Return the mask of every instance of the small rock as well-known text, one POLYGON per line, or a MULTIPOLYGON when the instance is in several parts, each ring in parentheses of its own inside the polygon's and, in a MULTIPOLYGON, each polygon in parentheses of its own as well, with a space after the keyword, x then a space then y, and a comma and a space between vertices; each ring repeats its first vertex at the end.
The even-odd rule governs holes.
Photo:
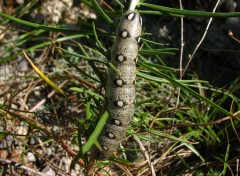
POLYGON ((32 152, 28 152, 27 155, 28 161, 33 162, 37 161, 36 160, 36 159, 33 153, 32 152))
POLYGON ((59 127, 55 125, 54 125, 52 129, 53 132, 55 133, 59 133, 60 131, 59 127))
POLYGON ((5 149, 7 147, 6 140, 1 140, 0 145, 0 149, 5 149))
POLYGON ((18 63, 18 69, 20 72, 24 72, 28 71, 28 64, 26 60, 25 59, 21 59, 18 63))
POLYGON ((29 140, 29 144, 32 145, 36 144, 36 142, 34 138, 30 138, 29 140))
POLYGON ((52 152, 51 148, 47 148, 46 151, 46 155, 50 156, 52 153, 52 152))
POLYGON ((46 175, 47 176, 56 176, 56 174, 54 170, 48 166, 46 166, 42 171, 42 173, 45 173, 46 175))
POLYGON ((40 97, 41 97, 41 92, 39 90, 35 90, 34 92, 35 96, 40 97))
POLYGON ((6 138, 7 146, 11 146, 11 144, 12 144, 14 140, 12 136, 10 135, 9 134, 6 138))
POLYGON ((24 126, 19 126, 17 129, 17 133, 21 135, 26 135, 27 133, 28 127, 24 126))
POLYGON ((21 5, 25 4, 24 3, 24 0, 16 0, 17 3, 21 5))

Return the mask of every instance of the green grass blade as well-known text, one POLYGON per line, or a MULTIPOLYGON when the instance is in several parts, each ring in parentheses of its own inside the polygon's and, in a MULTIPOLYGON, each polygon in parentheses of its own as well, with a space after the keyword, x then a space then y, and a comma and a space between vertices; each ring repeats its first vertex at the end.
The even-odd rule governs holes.
POLYGON ((191 144, 184 143, 184 145, 188 148, 197 156, 204 162, 206 161, 204 159, 199 152, 195 149, 195 147, 191 144))
POLYGON ((173 52, 169 52, 163 51, 166 49, 153 49, 149 50, 139 50, 138 53, 144 55, 158 55, 161 56, 172 55, 176 54, 173 52))
POLYGON ((108 23, 112 24, 113 22, 110 17, 108 17, 104 11, 99 5, 96 0, 92 0, 93 4, 96 9, 108 23))
MULTIPOLYGON (((1 12, 0 11, 0 16, 1 16, 5 18, 18 23, 24 25, 38 29, 41 29, 47 31, 57 32, 61 32, 67 34, 79 34, 79 33, 83 35, 88 35, 92 36, 95 35, 91 32, 87 31, 77 30, 65 28, 53 26, 42 25, 40 24, 30 22, 16 18, 12 16, 7 15, 1 12)), ((98 35, 101 36, 108 36, 109 34, 105 32, 98 32, 98 35)))
MULTIPOLYGON (((152 76, 148 74, 143 73, 138 71, 137 74, 139 76, 148 80, 149 80, 160 83, 169 83, 170 81, 166 79, 153 76, 152 76)), ((189 84, 191 85, 189 86, 193 86, 190 84, 197 83, 207 83, 207 81, 199 80, 174 80, 181 84, 186 84, 184 85, 189 84)))
POLYGON ((166 15, 174 16, 178 16, 181 15, 187 17, 185 16, 200 17, 206 17, 221 18, 232 17, 236 17, 240 16, 240 12, 236 12, 220 13, 216 13, 200 11, 192 10, 184 10, 173 8, 166 7, 152 4, 144 3, 140 3, 140 5, 151 9, 159 11, 166 15))
POLYGON ((85 154, 97 140, 97 138, 101 132, 103 127, 105 126, 103 125, 105 125, 109 115, 107 111, 105 111, 105 112, 100 119, 97 125, 92 134, 89 138, 89 139, 83 147, 83 149, 82 153, 85 154))
MULTIPOLYGON (((79 34, 76 35, 68 36, 60 38, 57 39, 53 41, 49 41, 41 43, 25 49, 25 52, 33 51, 37 49, 42 48, 49 45, 54 44, 58 42, 61 42, 73 39, 85 37, 85 35, 79 34)), ((18 51, 17 53, 1 59, 0 61, 0 65, 6 62, 8 62, 13 59, 19 56, 20 55, 22 55, 22 51, 18 51)))
MULTIPOLYGON (((137 11, 141 14, 148 15, 163 15, 165 14, 159 11, 147 10, 139 10, 137 11)), ((168 15, 171 16, 180 17, 182 16, 176 15, 168 15)))
POLYGON ((42 25, 34 23, 29 22, 24 20, 22 20, 18 18, 16 18, 12 16, 7 15, 1 12, 0 11, 0 16, 1 16, 10 20, 18 23, 21 24, 35 28, 49 31, 61 32, 66 33, 83 33, 87 34, 88 33, 83 31, 77 30, 72 30, 64 28, 50 26, 42 25))
POLYGON ((85 55, 77 54, 76 52, 72 52, 62 48, 56 46, 54 47, 61 51, 67 54, 77 57, 81 58, 88 61, 98 62, 99 63, 105 64, 107 63, 103 62, 100 60, 93 59, 85 55))
POLYGON ((73 160, 70 165, 70 168, 73 168, 79 159, 85 154, 86 154, 87 151, 89 151, 93 144, 97 142, 97 138, 101 132, 108 118, 108 116, 109 116, 107 111, 105 111, 105 112, 100 119, 98 123, 91 136, 90 136, 88 140, 82 148, 82 152, 81 150, 73 160))
POLYGON ((104 53, 104 49, 100 41, 99 40, 95 25, 95 24, 96 23, 92 22, 93 33, 98 46, 102 53, 104 53))
POLYGON ((228 166, 228 163, 227 162, 229 158, 230 146, 230 144, 228 144, 226 151, 225 157, 224 160, 224 166, 223 170, 222 175, 226 175, 227 170, 228 166))
POLYGON ((73 87, 69 89, 77 92, 85 93, 89 96, 97 98, 100 100, 104 100, 106 99, 102 96, 89 90, 84 89, 84 88, 73 87))
POLYGON ((91 118, 91 105, 90 101, 87 101, 86 106, 86 120, 92 119, 91 118))

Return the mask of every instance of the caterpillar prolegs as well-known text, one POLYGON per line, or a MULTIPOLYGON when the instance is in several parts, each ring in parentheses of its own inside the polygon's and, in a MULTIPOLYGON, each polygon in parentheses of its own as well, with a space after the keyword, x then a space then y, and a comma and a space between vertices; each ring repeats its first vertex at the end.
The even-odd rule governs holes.
POLYGON ((136 66, 138 49, 138 45, 142 29, 142 20, 140 14, 134 11, 130 10, 125 13, 121 19, 116 31, 116 38, 115 42, 112 47, 111 56, 111 61, 117 69, 119 73, 109 67, 108 73, 107 86, 107 100, 109 117, 107 122, 105 126, 98 139, 99 142, 102 147, 103 151, 100 152, 102 156, 107 158, 111 156, 125 136, 127 128, 133 117, 135 110, 135 85, 134 87, 136 76, 136 66))

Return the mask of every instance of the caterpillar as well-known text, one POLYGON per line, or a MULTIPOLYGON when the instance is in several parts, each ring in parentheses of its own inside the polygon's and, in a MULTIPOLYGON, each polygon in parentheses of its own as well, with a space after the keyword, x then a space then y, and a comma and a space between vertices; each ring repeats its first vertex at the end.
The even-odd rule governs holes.
POLYGON ((138 45, 142 29, 142 19, 139 13, 132 10, 128 10, 121 19, 116 31, 116 38, 111 51, 111 61, 115 67, 119 72, 111 68, 108 69, 107 88, 106 94, 107 102, 107 108, 109 115, 108 121, 107 122, 98 138, 98 140, 103 150, 100 153, 101 157, 108 158, 111 156, 118 147, 121 141, 122 141, 126 134, 127 129, 133 117, 135 110, 135 85, 134 87, 136 76, 136 66, 138 49, 138 45))

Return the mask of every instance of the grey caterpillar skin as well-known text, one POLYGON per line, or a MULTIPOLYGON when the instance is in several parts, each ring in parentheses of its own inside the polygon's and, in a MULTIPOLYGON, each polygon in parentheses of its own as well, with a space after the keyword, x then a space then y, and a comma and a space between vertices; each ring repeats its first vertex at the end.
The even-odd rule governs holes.
POLYGON ((120 74, 109 67, 108 73, 107 88, 107 98, 109 118, 98 139, 99 142, 103 149, 100 153, 101 157, 107 158, 110 157, 119 146, 120 142, 124 139, 127 129, 133 117, 135 110, 135 85, 134 87, 136 76, 136 66, 138 49, 138 45, 142 29, 142 20, 140 14, 134 11, 129 10, 125 13, 121 19, 116 31, 116 39, 113 45, 111 53, 111 61, 118 70, 120 74))

